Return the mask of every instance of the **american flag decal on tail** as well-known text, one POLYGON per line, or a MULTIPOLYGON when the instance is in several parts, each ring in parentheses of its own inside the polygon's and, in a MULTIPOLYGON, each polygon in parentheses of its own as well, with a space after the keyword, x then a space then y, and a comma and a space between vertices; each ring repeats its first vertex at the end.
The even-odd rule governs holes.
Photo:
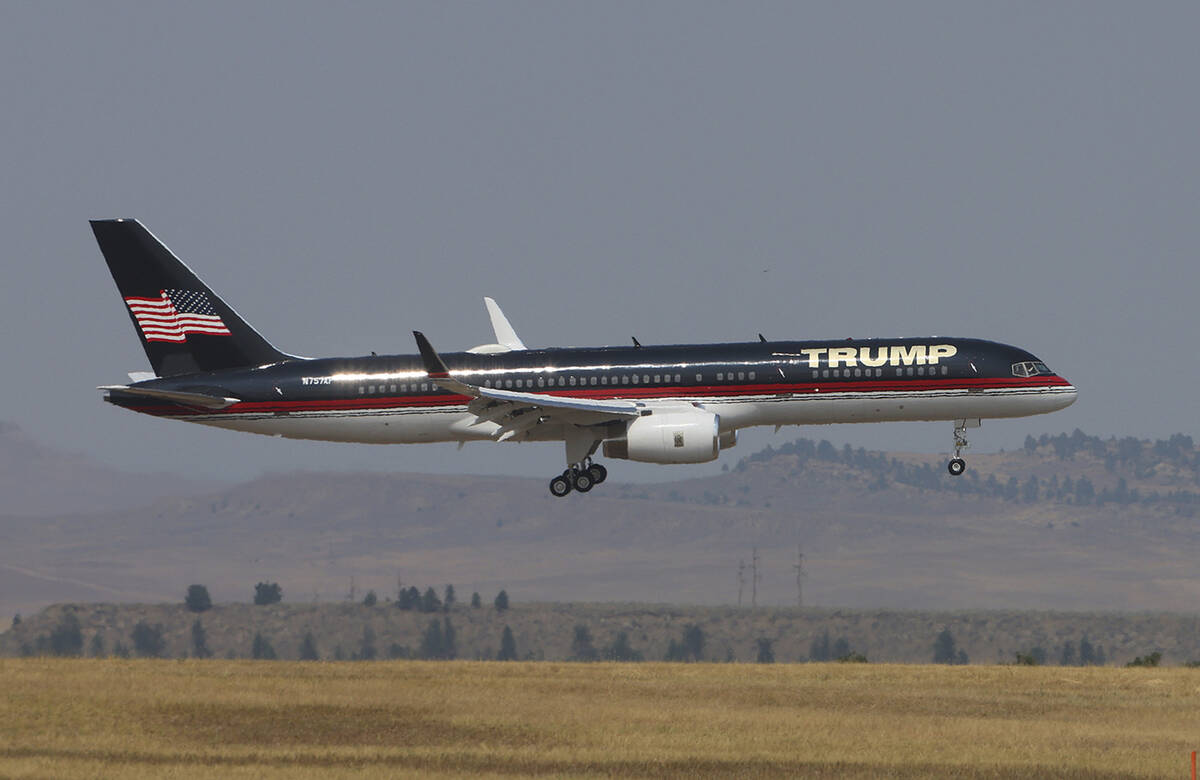
POLYGON ((168 289, 160 291, 160 298, 125 297, 125 301, 141 329, 146 341, 153 341, 181 343, 186 341, 189 333, 223 336, 231 336, 230 332, 216 312, 205 293, 196 291, 168 289))

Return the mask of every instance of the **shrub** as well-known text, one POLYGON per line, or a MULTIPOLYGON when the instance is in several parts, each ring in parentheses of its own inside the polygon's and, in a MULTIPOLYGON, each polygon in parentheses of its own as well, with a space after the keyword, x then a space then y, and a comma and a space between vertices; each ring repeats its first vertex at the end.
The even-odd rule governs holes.
POLYGON ((1143 656, 1138 656, 1132 661, 1126 664, 1126 667, 1158 667, 1162 657, 1162 652, 1156 651, 1143 656))
POLYGON ((198 584, 193 584, 188 587, 185 599, 185 605, 188 610, 199 613, 208 610, 212 608, 212 602, 206 586, 198 584))

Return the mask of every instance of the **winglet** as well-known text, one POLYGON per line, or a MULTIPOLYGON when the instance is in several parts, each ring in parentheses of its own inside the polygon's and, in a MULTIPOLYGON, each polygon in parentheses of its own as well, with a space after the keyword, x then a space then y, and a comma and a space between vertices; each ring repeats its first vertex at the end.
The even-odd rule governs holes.
POLYGON ((494 299, 489 297, 483 297, 491 322, 497 343, 514 351, 518 351, 527 349, 494 299))
POLYGON ((416 331, 412 331, 429 377, 433 379, 449 378, 449 370, 423 333, 416 331))
POLYGON ((437 385, 447 390, 472 397, 479 397, 478 388, 451 378, 447 367, 423 333, 417 331, 413 331, 414 336, 428 375, 437 385))

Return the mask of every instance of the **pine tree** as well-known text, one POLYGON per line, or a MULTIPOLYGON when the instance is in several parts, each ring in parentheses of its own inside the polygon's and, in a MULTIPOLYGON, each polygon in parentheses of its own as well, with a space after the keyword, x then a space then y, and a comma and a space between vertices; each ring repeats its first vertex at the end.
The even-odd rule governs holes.
POLYGON ((444 590, 443 607, 446 612, 450 612, 456 600, 455 590, 453 584, 447 584, 444 590))
POLYGON ((1095 665, 1095 653, 1094 648, 1088 639, 1086 633, 1079 643, 1079 664, 1083 666, 1095 665))
POLYGON ((1065 666, 1072 666, 1076 665, 1076 651, 1074 642, 1069 641, 1064 644, 1061 652, 1060 665, 1065 666))
POLYGON ((756 663, 775 663, 775 656, 773 651, 772 640, 764 637, 756 639, 757 651, 756 663))
POLYGON ((477 609, 481 608, 481 598, 479 592, 473 592, 471 599, 471 606, 473 609, 477 609))
POLYGON ((435 618, 430 623, 423 636, 419 654, 421 658, 427 660, 440 659, 444 657, 444 641, 441 622, 435 618))
POLYGON ((103 636, 99 631, 92 636, 89 646, 88 656, 95 658, 104 657, 105 653, 103 636))
POLYGON ((502 589, 497 595, 494 601, 494 607, 499 612, 503 612, 509 608, 509 597, 505 590, 502 589))
POLYGON ((139 621, 135 626, 131 634, 131 638, 134 646, 134 652, 141 657, 161 657, 165 651, 165 641, 163 637, 163 630, 161 624, 150 625, 144 621, 139 621))
POLYGON ((363 600, 362 605, 368 607, 374 607, 377 603, 377 595, 373 589, 368 591, 363 600))
POLYGON ((633 649, 630 644, 627 632, 621 631, 617 635, 612 643, 606 647, 603 654, 605 659, 612 661, 633 662, 642 661, 643 657, 642 653, 633 649))
POLYGON ((59 622, 51 632, 49 638, 49 650, 51 654, 58 656, 78 656, 82 654, 83 648, 83 637, 80 622, 73 611, 67 611, 62 616, 59 622))
POLYGON ((829 632, 825 631, 819 636, 814 639, 810 646, 809 657, 811 661, 818 662, 826 662, 832 660, 829 632))
POLYGON ((259 582, 255 587, 254 604, 262 606, 281 602, 282 598, 282 589, 277 583, 259 582))
POLYGON ((188 610, 194 612, 201 612, 206 611, 212 608, 212 602, 206 586, 198 584, 193 584, 188 587, 185 597, 185 605, 188 610))
POLYGON ((956 650, 955 641, 949 629, 945 627, 935 639, 933 657, 933 663, 944 664, 954 664, 958 662, 958 655, 956 650))
POLYGON ((705 637, 701 628, 694 624, 689 624, 684 631, 682 645, 687 656, 694 661, 701 661, 705 642, 705 637))
POLYGON ((358 655, 358 660, 374 660, 377 656, 377 650, 375 646, 375 634, 372 628, 367 624, 363 630, 363 634, 358 655))
POLYGON ((500 650, 496 660, 505 661, 517 660, 517 653, 515 641, 511 628, 506 624, 502 636, 500 650))
POLYGON ((593 645, 593 639, 590 631, 584 624, 579 624, 574 627, 574 635, 571 648, 571 659, 577 661, 583 661, 588 662, 596 660, 598 654, 596 649, 593 645))
POLYGON ((260 632, 256 632, 252 642, 251 654, 253 659, 260 660, 276 660, 277 657, 272 645, 260 632))
POLYGON ((428 587, 425 592, 421 602, 421 612, 430 613, 440 611, 441 607, 441 602, 436 593, 432 587, 428 587))
POLYGON ((303 637, 299 650, 299 659, 303 661, 315 661, 319 660, 319 655, 314 636, 311 631, 306 631, 303 637))
POLYGON ((449 660, 454 660, 457 656, 456 641, 455 631, 448 616, 444 618, 442 637, 443 635, 443 657, 449 660))
POLYGON ((203 627, 200 618, 196 618, 193 623, 191 629, 191 635, 192 657, 202 659, 212 657, 212 652, 207 646, 205 629, 203 627))

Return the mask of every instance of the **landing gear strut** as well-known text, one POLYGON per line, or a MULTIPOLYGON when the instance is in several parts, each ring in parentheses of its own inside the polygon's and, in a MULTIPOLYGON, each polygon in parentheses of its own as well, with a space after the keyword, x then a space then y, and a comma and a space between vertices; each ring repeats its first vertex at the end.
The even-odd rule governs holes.
POLYGON ((552 479, 549 485, 550 493, 556 497, 564 497, 573 490, 582 493, 587 493, 595 486, 601 484, 606 480, 608 472, 603 465, 591 462, 590 457, 581 463, 574 465, 566 470, 560 475, 552 479))
POLYGON ((981 421, 977 419, 964 419, 955 421, 954 434, 954 457, 948 462, 948 471, 953 476, 961 476, 966 469, 966 462, 961 456, 961 451, 969 446, 966 436, 966 429, 970 427, 975 428, 980 427, 981 421))

